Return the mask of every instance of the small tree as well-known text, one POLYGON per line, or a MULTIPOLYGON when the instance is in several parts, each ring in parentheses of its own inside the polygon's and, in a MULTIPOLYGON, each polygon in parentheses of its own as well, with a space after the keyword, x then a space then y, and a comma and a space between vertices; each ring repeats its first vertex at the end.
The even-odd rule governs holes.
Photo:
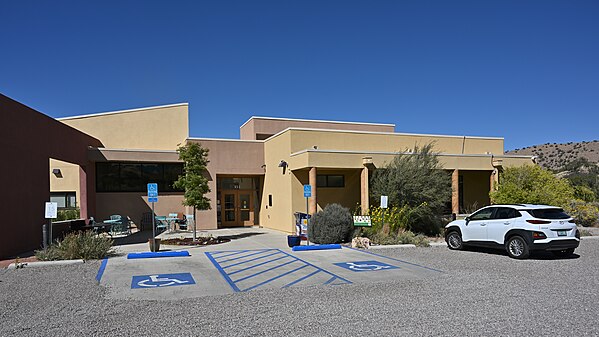
POLYGON ((399 154, 385 168, 375 170, 370 183, 372 197, 379 201, 381 195, 387 195, 389 207, 395 207, 406 210, 410 215, 407 226, 415 230, 433 232, 438 231, 438 224, 446 204, 451 199, 451 179, 443 169, 436 155, 433 151, 433 144, 430 143, 421 147, 415 146, 413 154, 399 154))
POLYGON ((174 188, 184 189, 184 196, 183 205, 188 206, 193 206, 194 221, 193 224, 193 240, 196 241, 196 209, 203 210, 207 210, 211 208, 210 203, 210 199, 204 195, 211 191, 208 185, 208 180, 204 175, 207 169, 206 167, 209 162, 207 158, 209 150, 201 147, 199 143, 189 143, 184 146, 177 147, 177 151, 179 155, 179 159, 184 162, 184 173, 178 177, 174 184, 174 188))

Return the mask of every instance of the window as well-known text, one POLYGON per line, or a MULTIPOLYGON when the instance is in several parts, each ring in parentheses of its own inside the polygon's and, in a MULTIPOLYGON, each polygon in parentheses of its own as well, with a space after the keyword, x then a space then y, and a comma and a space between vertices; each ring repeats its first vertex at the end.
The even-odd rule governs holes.
POLYGON ((183 163, 128 163, 111 162, 107 163, 96 163, 96 188, 97 192, 146 192, 148 183, 158 183, 158 188, 159 192, 164 192, 181 191, 174 188, 173 184, 183 172, 183 163))
POLYGON ((536 218, 554 220, 559 220, 568 219, 571 217, 566 213, 565 213, 563 209, 557 208, 548 208, 546 209, 540 209, 528 210, 527 212, 536 218))
POLYGON ((490 219, 493 213, 494 208, 485 208, 487 209, 483 209, 475 213, 471 216, 469 218, 470 221, 482 220, 486 220, 490 219))
POLYGON ((519 212, 512 208, 504 207, 498 207, 494 217, 492 218, 495 219, 510 219, 520 217, 521 215, 519 212))
POLYGON ((77 206, 76 201, 76 193, 74 192, 51 192, 50 195, 50 201, 52 202, 56 202, 59 209, 74 208, 78 207, 77 206))
POLYGON ((333 187, 340 188, 344 187, 344 176, 342 175, 317 175, 316 184, 317 182, 317 187, 333 187))

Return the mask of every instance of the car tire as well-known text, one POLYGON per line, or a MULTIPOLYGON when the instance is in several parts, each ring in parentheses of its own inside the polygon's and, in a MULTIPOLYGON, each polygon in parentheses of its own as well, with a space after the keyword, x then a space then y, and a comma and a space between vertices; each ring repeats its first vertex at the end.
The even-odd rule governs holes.
POLYGON ((509 238, 506 244, 506 250, 508 254, 511 258, 519 259, 523 259, 527 258, 530 254, 529 248, 527 242, 523 237, 517 235, 509 238))
POLYGON ((557 251, 552 251, 553 254, 557 257, 567 257, 571 256, 574 252, 575 250, 574 248, 570 248, 570 249, 561 250, 557 251))
POLYGON ((454 230, 454 231, 449 232, 446 236, 446 241, 449 249, 454 250, 462 250, 463 248, 463 242, 460 233, 454 230))

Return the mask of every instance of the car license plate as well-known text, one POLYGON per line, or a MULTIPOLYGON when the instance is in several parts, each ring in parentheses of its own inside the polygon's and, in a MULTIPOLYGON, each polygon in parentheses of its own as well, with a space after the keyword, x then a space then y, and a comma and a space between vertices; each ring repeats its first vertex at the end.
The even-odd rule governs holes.
POLYGON ((567 236, 567 231, 563 230, 559 230, 561 231, 557 231, 558 236, 567 236))

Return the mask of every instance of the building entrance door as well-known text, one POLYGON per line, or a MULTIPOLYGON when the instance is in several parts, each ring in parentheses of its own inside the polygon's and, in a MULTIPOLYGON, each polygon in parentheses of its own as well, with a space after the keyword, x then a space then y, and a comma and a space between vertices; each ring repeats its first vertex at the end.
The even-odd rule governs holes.
POLYGON ((221 192, 221 200, 220 202, 222 206, 221 221, 222 227, 231 227, 252 226, 254 221, 253 202, 252 191, 234 190, 225 190, 221 192))

